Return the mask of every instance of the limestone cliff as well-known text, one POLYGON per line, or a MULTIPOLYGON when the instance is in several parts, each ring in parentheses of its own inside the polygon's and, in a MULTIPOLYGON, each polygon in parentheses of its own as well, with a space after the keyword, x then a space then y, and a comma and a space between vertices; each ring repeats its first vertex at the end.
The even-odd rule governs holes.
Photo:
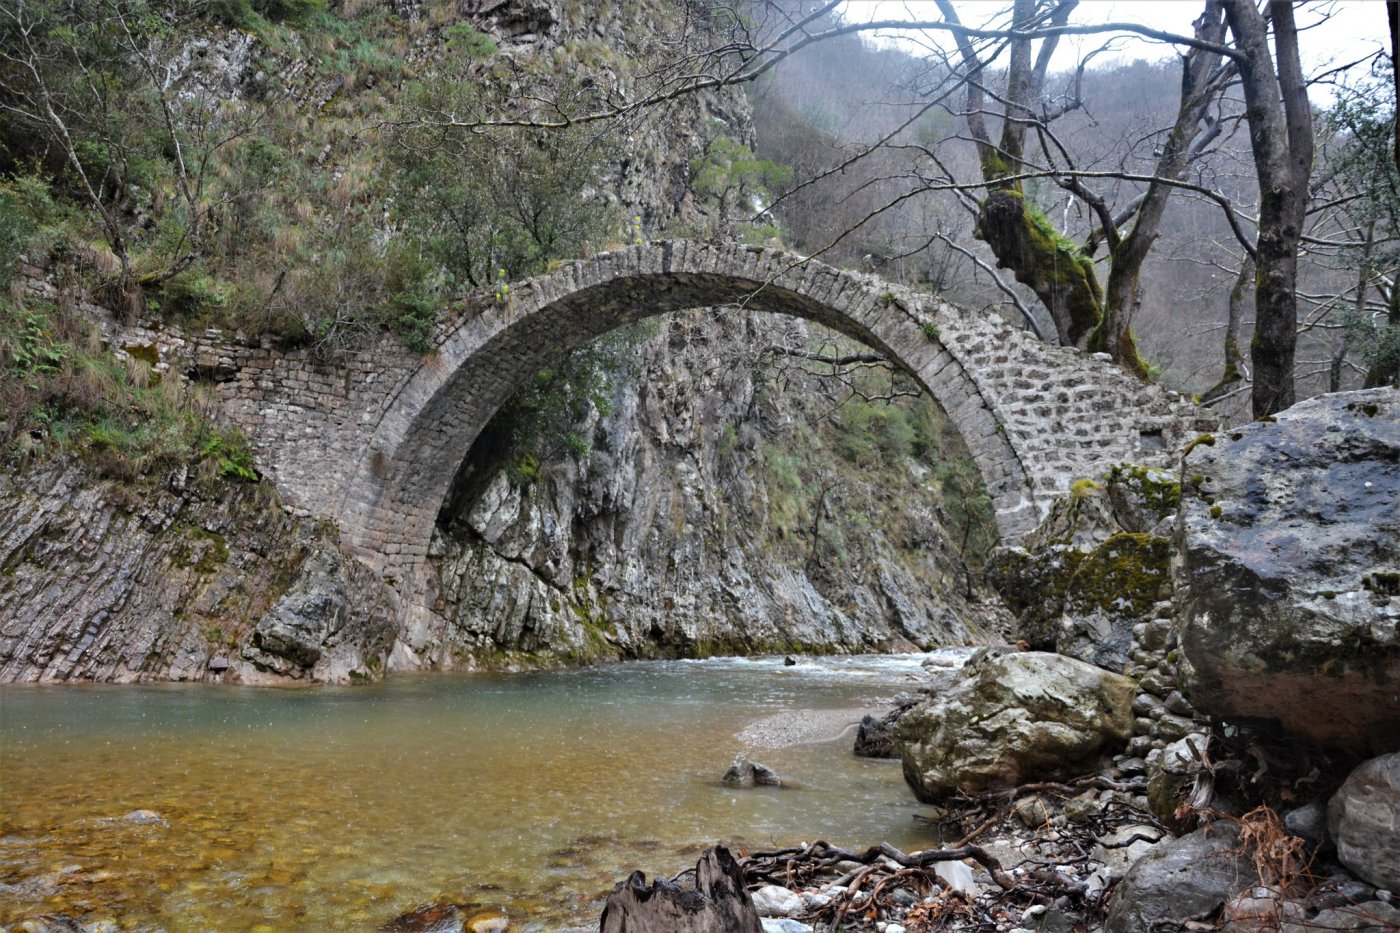
MULTIPOLYGON (((491 444, 507 432, 488 428, 464 471, 463 492, 442 519, 437 543, 440 583, 431 623, 401 635, 392 664, 452 667, 593 658, 795 650, 874 650, 962 642, 1001 628, 1004 616, 992 600, 973 600, 959 546, 949 540, 934 468, 967 455, 930 401, 904 406, 898 415, 935 423, 933 445, 896 451, 887 459, 853 447, 880 444, 883 425, 852 427, 848 387, 795 369, 776 372, 769 348, 804 347, 815 338, 798 322, 736 312, 666 318, 656 335, 632 351, 632 365, 616 377, 610 413, 583 426, 590 451, 583 457, 555 456, 527 483, 503 466, 491 444)), ((648 229, 670 229, 693 220, 692 169, 719 131, 747 143, 752 135, 747 104, 739 94, 702 94, 638 129, 639 146, 612 167, 612 190, 648 229)), ((568 10, 531 39, 540 51, 601 32, 609 46, 626 47, 635 31, 621 17, 588 26, 568 10)), ((857 396, 851 408, 869 411, 857 396)))
POLYGON ((302 681, 343 682, 378 678, 393 635, 387 592, 366 568, 340 558, 334 532, 311 520, 291 517, 276 506, 270 491, 257 486, 202 483, 182 470, 138 486, 100 478, 77 464, 50 463, 0 479, 0 681, 100 681, 199 680, 268 683, 302 681))
MULTIPOLYGON (((0 680, 226 679, 245 682, 344 681, 379 676, 387 668, 529 666, 621 657, 791 650, 840 651, 934 645, 1000 634, 1005 611, 974 587, 963 557, 987 545, 972 501, 943 502, 946 494, 976 499, 978 483, 956 436, 932 402, 869 403, 833 379, 774 362, 824 341, 795 322, 734 312, 674 316, 628 346, 604 416, 594 409, 575 430, 585 444, 544 453, 523 475, 500 430, 488 429, 465 465, 435 538, 438 584, 426 612, 409 613, 366 569, 340 553, 333 530, 279 509, 273 488, 195 483, 181 473, 143 477, 136 486, 98 478, 80 464, 37 461, 0 481, 0 680), (968 533, 950 541, 954 517, 968 533)), ((724 206, 697 204, 692 176, 715 138, 750 140, 747 104, 739 93, 686 98, 660 117, 637 122, 609 158, 597 197, 622 208, 644 234, 703 228, 724 206)), ((589 80, 626 88, 630 64, 675 11, 649 1, 586 11, 571 3, 523 1, 460 4, 460 14, 497 44, 508 83, 584 47, 610 50, 583 69, 589 80)), ((265 82, 250 36, 201 40, 217 68, 210 80, 241 95, 265 82)), ((339 89, 297 86, 294 62, 280 74, 310 109, 324 109, 339 89)), ((161 360, 166 377, 221 381, 231 374, 200 369, 197 361, 161 360)), ((428 29, 407 56, 426 70, 445 48, 428 29)), ((185 344, 177 329, 149 319, 142 345, 185 344)), ((417 3, 393 6, 405 22, 426 15, 417 3)), ((109 315, 106 328, 113 352, 123 352, 109 315)))
POLYGON ((785 338, 796 323, 743 318, 737 312, 725 318, 681 317, 666 321, 659 336, 639 349, 641 373, 618 386, 611 413, 592 424, 589 455, 550 461, 533 482, 523 483, 502 467, 471 478, 473 491, 440 530, 440 627, 401 639, 401 658, 455 666, 471 655, 531 651, 556 658, 801 650, 875 650, 965 642, 1000 631, 1003 610, 991 599, 971 595, 960 548, 946 533, 941 481, 960 443, 930 401, 900 409, 898 426, 875 431, 859 420, 872 409, 858 400, 841 410, 844 386, 805 376, 781 393, 745 347, 785 338), (901 449, 891 435, 911 422, 926 440, 901 449))

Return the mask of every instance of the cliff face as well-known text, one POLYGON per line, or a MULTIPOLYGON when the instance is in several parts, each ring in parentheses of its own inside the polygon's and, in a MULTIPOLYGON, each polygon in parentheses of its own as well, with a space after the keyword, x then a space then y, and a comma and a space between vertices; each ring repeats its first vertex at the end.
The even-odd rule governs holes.
MULTIPOLYGON (((380 676, 385 669, 515 667, 615 658, 797 650, 842 651, 920 647, 997 635, 1006 622, 998 603, 972 589, 962 555, 985 547, 985 529, 950 540, 948 528, 978 511, 971 502, 944 500, 978 495, 966 453, 932 401, 902 399, 888 406, 851 393, 880 394, 862 371, 835 378, 820 364, 794 362, 790 351, 831 350, 824 338, 793 321, 728 311, 677 315, 630 339, 611 378, 610 404, 592 407, 571 430, 579 443, 537 450, 524 471, 505 422, 489 427, 464 465, 435 537, 438 584, 427 612, 407 613, 367 570, 338 551, 334 529, 281 511, 273 489, 200 483, 179 472, 134 486, 98 479, 80 464, 47 462, 0 480, 0 680, 220 679, 245 682, 346 681, 380 676), (420 620, 399 631, 404 615, 420 620)), ((697 203, 691 176, 717 135, 747 143, 751 133, 742 95, 699 95, 633 127, 609 158, 599 197, 623 209, 646 232, 713 227, 725 205, 697 203)), ((587 42, 614 53, 590 66, 591 79, 626 86, 628 63, 668 21, 665 7, 641 2, 598 11, 526 0, 463 7, 518 74, 587 42)), ((219 80, 232 87, 247 85, 251 56, 242 55, 219 80)), ((424 38, 411 53, 426 68, 442 50, 424 38)), ((400 16, 418 16, 417 4, 403 2, 400 16)))
POLYGON ((367 569, 339 557, 334 532, 311 520, 291 517, 275 506, 269 491, 252 485, 205 484, 181 471, 142 487, 100 478, 76 464, 53 463, 20 472, 0 483, 0 681, 99 681, 196 680, 271 683, 302 681, 344 682, 377 678, 393 636, 390 596, 367 569))
POLYGON ((794 373, 782 391, 751 349, 793 339, 798 324, 732 314, 672 318, 638 351, 640 374, 618 385, 611 413, 591 424, 591 450, 585 458, 550 461, 532 482, 523 483, 502 468, 471 478, 476 490, 444 521, 437 538, 440 580, 435 628, 403 636, 395 663, 473 664, 480 658, 508 664, 524 651, 549 660, 605 656, 656 656, 796 650, 841 651, 895 649, 964 642, 999 631, 1002 616, 993 599, 968 599, 965 566, 947 532, 931 445, 958 445, 930 402, 899 408, 897 426, 861 423, 872 408, 858 401, 837 409, 847 390, 838 382, 794 373), (897 435, 908 423, 931 444, 900 446, 897 435))
MULTIPOLYGON (((440 585, 428 622, 399 636, 393 667, 536 664, 605 657, 639 657, 794 650, 844 651, 892 649, 960 642, 1000 629, 1004 617, 993 599, 968 601, 965 566, 945 527, 936 461, 967 457, 931 401, 901 405, 898 426, 850 422, 870 417, 869 406, 841 382, 778 363, 782 349, 807 348, 823 340, 800 322, 728 310, 670 317, 627 354, 630 362, 615 377, 609 413, 578 426, 588 454, 550 457, 528 481, 498 463, 508 426, 487 428, 459 478, 460 494, 441 517, 436 545, 440 585), (910 421, 936 437, 916 451, 886 438, 910 421)), ((740 219, 714 216, 724 204, 696 203, 692 187, 694 167, 717 136, 752 142, 750 113, 743 95, 730 92, 686 98, 633 130, 625 158, 610 164, 609 189, 648 231, 740 219)), ((637 24, 620 15, 592 23, 565 7, 553 23, 528 37, 535 54, 601 36, 609 48, 639 48, 637 24)), ((495 33, 509 51, 510 16, 495 14, 495 33)), ((630 15, 659 30, 642 3, 630 15)))

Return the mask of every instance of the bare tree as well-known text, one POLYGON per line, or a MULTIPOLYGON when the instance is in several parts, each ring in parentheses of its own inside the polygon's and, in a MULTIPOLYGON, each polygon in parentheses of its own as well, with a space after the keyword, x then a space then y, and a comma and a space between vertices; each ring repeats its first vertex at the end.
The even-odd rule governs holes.
POLYGON ((1291 406, 1295 399, 1294 372, 1297 319, 1297 255, 1308 203, 1308 185, 1314 154, 1313 119, 1300 59, 1297 28, 1290 0, 1272 0, 1269 4, 1277 63, 1269 48, 1269 27, 1253 0, 1221 0, 1236 44, 1244 54, 1239 64, 1260 195, 1260 210, 1256 260, 1255 335, 1251 345, 1253 376, 1252 406, 1255 417, 1264 417, 1291 406))
MULTIPOLYGON (((966 36, 958 33, 957 41, 968 82, 966 120, 976 146, 989 194, 980 202, 977 235, 989 245, 1001 266, 1012 270, 1019 281, 1031 287, 1049 311, 1062 342, 1109 352, 1119 363, 1143 376, 1145 371, 1129 327, 1139 297, 1142 267, 1156 238, 1174 182, 1182 181, 1190 164, 1219 133, 1219 121, 1205 119, 1209 105, 1223 87, 1231 71, 1221 66, 1224 29, 1220 2, 1209 0, 1194 29, 1200 45, 1189 48, 1183 58, 1178 116, 1159 149, 1159 157, 1146 190, 1117 212, 1076 173, 1067 149, 1050 132, 1053 118, 1080 103, 1077 96, 1053 110, 1042 101, 1046 76, 1058 36, 1078 0, 1062 0, 1050 10, 1048 33, 1033 61, 1029 35, 1044 14, 1033 0, 1018 0, 1014 9, 1000 142, 993 145, 984 120, 986 93, 978 75, 987 68, 966 36), (1067 169, 1056 181, 1090 206, 1099 221, 1084 248, 1055 233, 1053 226, 1027 203, 1018 174, 1037 167, 1027 163, 1025 137, 1031 127, 1038 131, 1050 170, 1067 169), (1100 241, 1108 247, 1109 274, 1107 291, 1100 285, 1092 257, 1100 241), (1126 235, 1119 231, 1127 222, 1132 224, 1126 235)), ((959 22, 951 0, 939 0, 939 7, 950 22, 959 22)))
POLYGON ((137 287, 161 284, 189 268, 205 250, 206 222, 211 207, 206 190, 215 154, 253 129, 258 116, 247 113, 229 120, 204 93, 181 88, 170 40, 178 39, 180 26, 205 5, 198 2, 163 8, 144 0, 17 0, 0 6, 0 112, 29 134, 32 151, 25 153, 66 179, 94 212, 117 267, 116 294, 129 303, 137 300, 137 287), (156 189, 169 188, 171 209, 153 212, 164 226, 158 237, 147 236, 146 268, 136 268, 134 252, 139 238, 132 217, 148 210, 156 189))
MULTIPOLYGON (((1257 272, 1256 327, 1249 367, 1255 414, 1268 414, 1292 403, 1298 322, 1297 256, 1308 222, 1308 183, 1313 155, 1313 128, 1292 6, 1287 0, 1270 0, 1267 17, 1248 0, 1206 0, 1190 36, 1124 23, 1072 23, 1076 0, 1012 0, 1007 15, 993 26, 970 26, 960 21, 954 0, 939 0, 940 18, 849 21, 837 17, 835 0, 814 7, 775 0, 717 0, 691 6, 722 39, 702 42, 700 28, 682 35, 626 97, 601 88, 588 108, 569 111, 528 95, 518 110, 448 123, 474 129, 496 126, 556 127, 632 116, 691 92, 752 83, 811 45, 884 30, 925 35, 923 45, 946 80, 925 85, 921 99, 906 102, 912 115, 788 191, 787 197, 893 149, 923 152, 924 164, 891 166, 862 186, 887 197, 837 233, 836 240, 873 224, 880 215, 926 193, 951 195, 976 217, 975 235, 986 243, 997 263, 1034 293, 1062 343, 1108 352, 1126 368, 1146 375, 1132 332, 1133 314, 1142 301, 1145 266, 1158 239, 1173 191, 1216 203, 1257 272), (1080 167, 1074 147, 1058 136, 1056 120, 1079 108, 1084 59, 1064 95, 1047 94, 1056 47, 1065 35, 1120 35, 1132 33, 1172 45, 1181 51, 1181 85, 1175 116, 1168 126, 1147 134, 1155 151, 1147 168, 1135 153, 1114 167, 1080 167), (1242 87, 1253 146, 1253 175, 1262 194, 1257 219, 1241 213, 1228 190, 1220 190, 1198 170, 1234 117, 1211 105, 1235 82, 1242 87), (939 107, 959 118, 977 155, 977 177, 950 167, 946 140, 908 141, 919 120, 939 107), (1075 241, 1034 207, 1032 182, 1047 182, 1062 189, 1091 219, 1075 241), (951 36, 957 52, 946 54, 931 36, 951 36), (951 108, 954 93, 966 98, 962 109, 951 108)), ((947 230, 933 230, 915 248, 962 252, 947 230)), ((907 248, 867 256, 873 268, 911 254, 907 248)), ((1040 312, 1019 306, 1028 322, 1040 312)))

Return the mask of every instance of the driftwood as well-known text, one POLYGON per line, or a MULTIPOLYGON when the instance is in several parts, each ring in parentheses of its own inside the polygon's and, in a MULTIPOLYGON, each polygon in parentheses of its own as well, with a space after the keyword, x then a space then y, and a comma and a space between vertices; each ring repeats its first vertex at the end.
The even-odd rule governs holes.
POLYGON ((744 872, 728 850, 721 846, 714 846, 704 852, 696 866, 694 889, 684 888, 662 878, 647 885, 643 872, 638 871, 614 888, 607 898, 600 922, 600 933, 761 933, 762 926, 753 902, 745 887, 744 872))

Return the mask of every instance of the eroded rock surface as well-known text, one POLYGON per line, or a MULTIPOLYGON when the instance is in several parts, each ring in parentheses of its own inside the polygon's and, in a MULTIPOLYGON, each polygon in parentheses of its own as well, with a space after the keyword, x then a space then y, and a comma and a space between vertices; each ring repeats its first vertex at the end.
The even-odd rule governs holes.
POLYGON ((136 487, 96 479, 81 467, 59 464, 0 478, 0 681, 75 681, 221 680, 234 682, 347 681, 379 677, 392 639, 394 614, 387 589, 366 567, 340 558, 334 533, 321 524, 282 513, 262 487, 216 483, 207 487, 180 473, 136 487))
POLYGON ((1393 891, 1400 891, 1400 752, 1373 758, 1353 770, 1328 806, 1328 825, 1337 849, 1338 859, 1358 876, 1378 886, 1393 891))
POLYGON ((1375 754, 1400 748, 1400 498, 1400 391, 1377 389, 1318 397, 1298 404, 1274 420, 1203 438, 1185 455, 1181 533, 1185 595, 1181 634, 1181 679, 1184 692, 1201 711, 1229 720, 1274 723, 1315 743, 1375 754))
POLYGON ((1136 684, 1131 680, 1064 656, 1040 652, 1000 653, 990 649, 964 667, 964 679, 950 691, 908 711, 896 724, 895 735, 902 756, 905 778, 921 801, 937 801, 959 790, 973 792, 992 787, 1010 787, 1030 780, 1066 777, 1091 769, 1097 758, 1121 749, 1133 733, 1132 701, 1136 684))

